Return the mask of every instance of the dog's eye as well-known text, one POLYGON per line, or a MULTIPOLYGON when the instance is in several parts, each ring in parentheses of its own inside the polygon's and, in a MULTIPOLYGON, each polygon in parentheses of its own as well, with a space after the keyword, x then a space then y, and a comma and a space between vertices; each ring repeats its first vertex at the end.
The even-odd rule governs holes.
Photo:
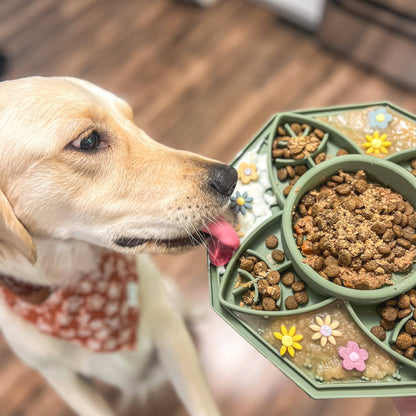
POLYGON ((101 142, 101 140, 99 134, 95 131, 90 132, 88 135, 77 139, 71 142, 71 145, 77 149, 89 151, 94 150, 98 148, 101 142))

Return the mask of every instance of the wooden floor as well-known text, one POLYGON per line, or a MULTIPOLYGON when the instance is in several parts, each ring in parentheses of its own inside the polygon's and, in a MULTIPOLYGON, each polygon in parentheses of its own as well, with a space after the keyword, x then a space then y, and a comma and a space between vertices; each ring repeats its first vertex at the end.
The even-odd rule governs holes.
MULTIPOLYGON (((273 113, 284 110, 387 99, 416 113, 416 96, 390 84, 376 75, 360 69, 320 48, 312 37, 276 19, 271 13, 242 0, 224 0, 218 6, 205 11, 169 0, 74 0, 68 1, 46 0, 2 0, 0 4, 0 48, 6 52, 10 60, 7 79, 33 75, 68 75, 86 78, 122 96, 133 105, 137 123, 154 138, 168 145, 197 152, 228 162, 233 156, 273 113)), ((331 415, 384 416, 397 415, 389 399, 330 400, 314 401, 293 384, 223 322, 209 309, 205 254, 201 250, 179 257, 159 257, 157 261, 162 270, 178 282, 194 306, 206 312, 196 328, 202 360, 212 389, 223 414, 229 416, 298 416, 331 415)), ((73 414, 40 376, 19 361, 0 337, 0 416, 69 416, 73 414)), ((170 389, 162 394, 166 405, 162 410, 157 394, 149 405, 138 407, 134 415, 186 415, 170 389)), ((116 395, 112 389, 102 388, 112 403, 116 395)))

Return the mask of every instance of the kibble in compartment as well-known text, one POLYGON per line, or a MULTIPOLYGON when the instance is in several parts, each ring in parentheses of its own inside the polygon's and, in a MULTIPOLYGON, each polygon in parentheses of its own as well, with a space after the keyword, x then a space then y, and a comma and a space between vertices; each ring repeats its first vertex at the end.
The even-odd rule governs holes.
POLYGON ((294 122, 290 123, 283 123, 277 127, 275 136, 272 143, 272 158, 298 160, 306 158, 310 156, 316 152, 324 140, 328 136, 325 132, 319 128, 315 128, 309 124, 303 123, 294 122))
POLYGON ((416 256, 416 214, 411 204, 400 195, 389 188, 367 180, 367 174, 361 170, 351 173, 340 170, 328 178, 323 185, 308 192, 301 199, 297 207, 297 213, 300 218, 296 220, 293 227, 296 237, 296 243, 305 258, 304 262, 307 264, 325 279, 342 286, 354 289, 370 290, 393 284, 391 277, 392 273, 403 273, 409 270, 416 256))
POLYGON ((243 270, 251 274, 253 279, 248 282, 243 282, 240 275, 237 276, 237 280, 235 285, 235 289, 245 288, 241 294, 240 307, 247 306, 254 310, 267 311, 276 311, 280 309, 281 299, 281 288, 279 283, 281 278, 280 273, 275 270, 271 270, 267 263, 254 255, 248 253, 239 259, 239 269, 243 270))

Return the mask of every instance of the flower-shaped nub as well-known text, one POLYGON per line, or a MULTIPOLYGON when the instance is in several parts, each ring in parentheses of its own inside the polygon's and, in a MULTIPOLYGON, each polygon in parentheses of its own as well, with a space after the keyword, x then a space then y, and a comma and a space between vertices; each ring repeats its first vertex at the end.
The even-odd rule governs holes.
POLYGON ((364 371, 366 367, 365 362, 368 357, 368 353, 365 349, 361 349, 357 343, 353 341, 349 341, 346 347, 342 347, 338 349, 338 354, 343 360, 342 367, 347 370, 351 370, 355 369, 359 371, 364 371))
POLYGON ((299 334, 296 335, 296 327, 292 326, 288 332, 287 327, 281 324, 281 333, 275 331, 273 334, 277 339, 281 341, 282 345, 280 352, 281 356, 285 355, 286 351, 289 351, 290 356, 294 357, 295 350, 302 350, 302 346, 297 342, 302 340, 303 336, 299 334))
POLYGON ((234 210, 235 214, 240 212, 244 215, 246 214, 246 210, 252 208, 252 205, 249 203, 253 201, 253 197, 248 197, 247 191, 242 194, 241 193, 237 191, 235 196, 231 196, 230 198, 231 202, 230 204, 230 208, 234 210))
POLYGON ((383 129, 387 128, 388 124, 389 124, 393 117, 390 113, 388 113, 386 109, 382 107, 379 108, 373 111, 369 112, 368 116, 369 126, 372 128, 376 128, 383 129))
POLYGON ((242 162, 239 166, 237 170, 238 172, 238 177, 243 184, 248 184, 252 181, 256 181, 258 177, 257 168, 258 167, 254 164, 250 163, 242 162))
POLYGON ((363 144, 363 147, 367 148, 367 149, 366 153, 369 154, 374 153, 379 155, 380 151, 384 153, 388 153, 387 147, 391 146, 391 142, 387 141, 386 140, 387 136, 388 135, 384 134, 380 136, 378 131, 375 131, 372 136, 370 135, 366 135, 366 138, 367 142, 363 144))
POLYGON ((326 315, 324 319, 318 316, 315 317, 316 324, 309 325, 309 328, 316 332, 312 336, 312 340, 316 340, 320 339, 320 343, 323 348, 328 342, 333 345, 336 345, 336 341, 335 337, 343 335, 337 329, 340 323, 337 321, 332 321, 330 315, 326 315))

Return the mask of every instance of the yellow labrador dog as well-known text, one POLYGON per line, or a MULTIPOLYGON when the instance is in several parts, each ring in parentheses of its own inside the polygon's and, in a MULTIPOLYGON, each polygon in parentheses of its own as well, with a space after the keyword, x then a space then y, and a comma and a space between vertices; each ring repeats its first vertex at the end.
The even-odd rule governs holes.
POLYGON ((190 336, 162 278, 146 253, 177 253, 203 242, 208 236, 209 227, 224 211, 238 177, 233 168, 191 153, 173 150, 155 142, 135 125, 131 108, 120 98, 86 81, 70 78, 48 78, 34 77, 0 83, 0 328, 14 352, 30 366, 38 370, 76 413, 83 416, 109 416, 115 414, 86 378, 95 377, 113 385, 132 395, 138 394, 141 385, 151 378, 148 370, 156 351, 161 363, 190 414, 197 416, 214 416, 219 414, 204 380, 190 336))

